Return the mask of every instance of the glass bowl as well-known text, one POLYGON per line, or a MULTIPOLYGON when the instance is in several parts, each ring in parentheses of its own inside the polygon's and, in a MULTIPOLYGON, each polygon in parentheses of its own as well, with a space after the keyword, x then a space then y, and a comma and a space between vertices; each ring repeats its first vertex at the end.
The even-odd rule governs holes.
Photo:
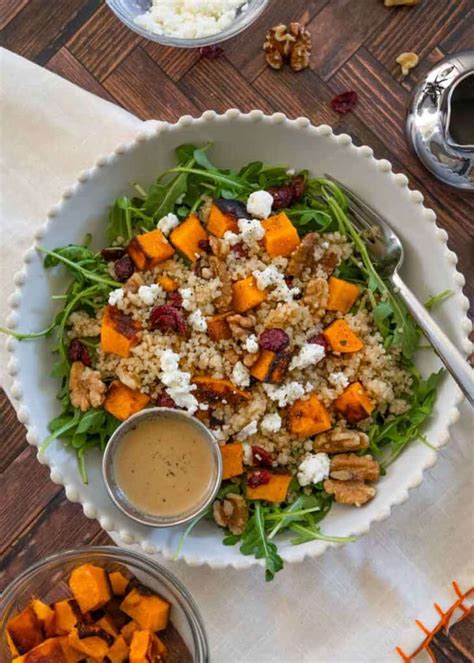
POLYGON ((72 597, 67 582, 69 575, 74 568, 84 563, 91 563, 111 570, 126 569, 144 585, 157 592, 171 603, 171 621, 185 642, 194 663, 208 663, 209 659, 208 643, 201 615, 190 594, 176 577, 158 564, 139 554, 119 548, 103 546, 83 548, 59 553, 51 556, 33 565, 12 582, 3 593, 0 609, 0 661, 9 661, 11 657, 6 641, 6 625, 11 617, 24 608, 27 603, 34 595, 48 603, 72 597))
POLYGON ((120 21, 133 31, 145 38, 169 46, 183 48, 196 48, 220 43, 240 33, 251 25, 263 11, 270 0, 248 0, 245 11, 239 10, 235 19, 228 28, 216 34, 205 37, 193 39, 188 39, 153 33, 136 24, 134 19, 139 15, 145 13, 152 4, 151 0, 106 0, 107 4, 120 21))

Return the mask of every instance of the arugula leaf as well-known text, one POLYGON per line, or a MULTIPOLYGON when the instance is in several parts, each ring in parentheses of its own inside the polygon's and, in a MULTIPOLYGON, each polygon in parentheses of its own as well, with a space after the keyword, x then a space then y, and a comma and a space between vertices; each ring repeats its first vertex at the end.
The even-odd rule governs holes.
POLYGON ((258 559, 265 559, 265 577, 266 581, 270 581, 274 579, 275 574, 283 568, 283 562, 281 558, 278 554, 276 545, 268 540, 265 528, 265 523, 262 504, 258 501, 253 502, 254 512, 250 518, 246 529, 242 536, 240 550, 245 555, 253 555, 258 559))
POLYGON ((438 305, 450 297, 453 293, 452 289, 447 289, 431 297, 423 304, 427 310, 430 310, 438 305))

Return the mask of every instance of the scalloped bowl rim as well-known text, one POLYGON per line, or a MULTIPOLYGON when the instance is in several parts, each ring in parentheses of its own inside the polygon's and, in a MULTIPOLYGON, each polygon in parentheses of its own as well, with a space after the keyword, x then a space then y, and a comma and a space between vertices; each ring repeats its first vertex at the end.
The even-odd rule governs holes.
MULTIPOLYGON (((48 231, 49 222, 61 212, 62 205, 101 170, 117 160, 121 155, 138 148, 141 143, 157 138, 162 132, 179 132, 180 128, 208 123, 232 121, 285 125, 326 138, 338 145, 357 150, 359 156, 371 162, 373 166, 387 177, 392 179, 394 185, 408 194, 412 203, 421 206, 425 219, 433 225, 436 239, 441 243, 453 284, 457 307, 461 322, 458 328, 458 343, 466 355, 470 354, 472 345, 469 340, 471 324, 467 316, 468 302, 462 291, 465 281, 463 275, 456 270, 457 256, 447 248, 447 233, 435 224, 436 216, 434 212, 423 205, 423 195, 418 191, 408 189, 408 179, 405 175, 393 173, 391 163, 385 159, 375 160, 372 148, 364 145, 356 147, 348 134, 335 134, 328 125, 312 125, 309 119, 304 117, 289 119, 282 113, 267 115, 257 109, 244 114, 235 108, 221 114, 207 110, 200 117, 183 116, 174 124, 158 122, 154 127, 147 126, 134 140, 127 144, 120 144, 110 155, 99 157, 92 168, 81 173, 75 184, 65 190, 59 203, 53 206, 48 214, 48 219, 35 233, 35 240, 42 239, 48 231)), ((81 504, 86 517, 96 518, 106 531, 116 533, 119 541, 125 545, 140 544, 142 551, 148 554, 160 553, 168 560, 174 559, 174 550, 149 543, 146 536, 134 536, 119 524, 103 514, 80 493, 80 486, 66 482, 60 468, 38 452, 38 460, 49 467, 51 480, 55 483, 64 486, 67 499, 81 504)), ((392 507, 407 501, 410 490, 420 485, 423 479, 423 472, 437 461, 437 452, 431 451, 409 481, 394 499, 386 501, 367 523, 352 527, 346 535, 359 536, 368 532, 373 522, 382 521, 390 515, 392 507)), ((23 388, 19 379, 15 379, 19 371, 19 361, 15 353, 19 342, 11 337, 7 340, 7 347, 11 356, 8 366, 9 373, 14 380, 11 391, 16 407, 18 418, 27 428, 27 441, 31 445, 39 448, 41 441, 36 433, 28 408, 23 401, 23 388)), ((200 556, 187 552, 186 545, 179 558, 192 566, 207 565, 213 568, 224 568, 229 566, 239 569, 248 568, 263 561, 241 555, 231 560, 224 561, 212 555, 200 556)), ((34 245, 24 255, 22 268, 15 276, 16 290, 9 300, 10 312, 7 323, 10 328, 15 328, 18 321, 16 311, 20 304, 27 274, 28 264, 34 260, 36 253, 34 245)), ((298 546, 287 547, 281 554, 286 562, 301 562, 307 557, 317 557, 330 547, 342 545, 320 541, 298 546), (319 544, 315 550, 314 543, 319 544)), ((459 419, 458 405, 464 398, 454 382, 450 386, 453 391, 452 407, 445 415, 445 425, 435 442, 436 450, 446 444, 449 438, 449 427, 459 419)))

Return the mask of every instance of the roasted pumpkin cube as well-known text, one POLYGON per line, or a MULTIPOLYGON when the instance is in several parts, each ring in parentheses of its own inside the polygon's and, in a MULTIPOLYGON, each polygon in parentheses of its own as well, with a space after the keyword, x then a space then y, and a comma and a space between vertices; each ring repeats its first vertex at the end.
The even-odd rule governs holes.
POLYGON ((100 661, 106 656, 109 649, 113 644, 114 640, 112 636, 101 629, 92 625, 80 625, 71 631, 68 637, 68 641, 71 647, 84 654, 100 661))
POLYGON ((82 618, 82 616, 77 601, 73 599, 67 599, 54 603, 52 607, 55 613, 54 622, 54 635, 67 635, 82 618))
POLYGON ((215 341, 226 340, 232 338, 232 332, 227 320, 227 319, 231 313, 223 313, 221 314, 217 314, 206 319, 207 325, 207 333, 211 339, 215 341))
POLYGON ((138 630, 134 632, 130 646, 129 659, 129 663, 152 663, 154 655, 153 648, 153 632, 149 630, 138 630))
POLYGON ((333 351, 343 353, 352 353, 360 350, 365 346, 359 338, 351 329, 347 322, 342 319, 337 319, 323 331, 323 335, 333 351))
POLYGON ((192 379, 192 383, 197 386, 196 395, 202 400, 212 403, 223 402, 236 403, 242 400, 248 400, 250 396, 249 392, 240 389, 229 380, 225 379, 214 378, 211 376, 197 376, 192 379))
POLYGON ((201 224, 199 219, 195 214, 191 214, 178 226, 171 232, 170 239, 175 248, 191 262, 195 263, 199 256, 204 253, 204 249, 200 247, 200 242, 208 240, 208 234, 201 224))
POLYGON ((174 253, 174 249, 159 228, 144 234, 135 236, 131 241, 127 249, 129 254, 138 270, 142 271, 146 271, 150 270, 158 264, 170 258, 174 253))
POLYGON ((140 586, 132 589, 121 603, 121 610, 131 617, 137 623, 141 629, 156 631, 165 629, 169 622, 170 608, 170 603, 147 588, 140 586))
POLYGON ((105 309, 101 323, 101 348, 104 353, 112 353, 120 356, 126 358, 130 356, 131 348, 138 343, 141 326, 139 322, 134 320, 131 316, 126 314, 117 308, 109 305, 105 309))
POLYGON ((70 644, 68 635, 62 635, 57 638, 60 643, 67 663, 82 663, 84 660, 84 653, 77 650, 70 644))
POLYGON ((107 653, 107 658, 110 663, 124 663, 128 660, 130 651, 129 646, 122 635, 118 635, 113 644, 109 649, 107 653))
POLYGON ((120 571, 113 571, 108 574, 113 594, 116 596, 124 595, 126 591, 130 581, 131 580, 120 571))
POLYGON ((139 625, 135 621, 131 620, 127 624, 123 626, 120 632, 124 639, 129 646, 134 632, 140 629, 139 625))
POLYGON ((49 638, 28 651, 26 654, 15 659, 13 659, 19 663, 69 663, 61 645, 60 638, 49 638))
POLYGON ((53 609, 48 605, 39 599, 34 598, 29 602, 36 615, 41 624, 44 634, 48 637, 55 635, 54 628, 54 624, 55 614, 53 609))
POLYGON ((262 222, 265 232, 263 240, 263 244, 266 251, 271 257, 282 256, 287 257, 300 245, 300 239, 297 230, 288 217, 283 211, 278 214, 270 217, 262 222))
POLYGON ((328 281, 329 291, 328 301, 326 308, 331 311, 339 311, 346 314, 352 307, 359 296, 361 290, 359 286, 341 279, 331 276, 328 281))
POLYGON ((166 275, 160 275, 158 278, 158 283, 163 289, 167 293, 176 291, 179 287, 179 283, 177 281, 166 275))
MULTIPOLYGON (((247 484, 246 489, 246 495, 247 499, 256 500, 263 500, 275 503, 283 502, 286 498, 291 480, 292 480, 292 474, 287 474, 271 473, 269 482, 267 483, 253 488, 247 484)), ((247 476, 248 480, 252 475, 252 471, 250 471, 247 476)))
POLYGON ((278 384, 282 381, 291 358, 290 354, 283 352, 277 353, 267 350, 261 350, 257 360, 250 370, 252 376, 260 381, 278 384))
POLYGON ((118 636, 119 632, 111 616, 107 614, 103 616, 95 622, 96 626, 102 629, 107 633, 114 637, 114 638, 118 636))
POLYGON ((75 568, 72 572, 69 579, 69 586, 77 602, 82 613, 86 613, 103 607, 111 598, 111 590, 106 571, 101 567, 92 564, 86 563, 75 568))
POLYGON ((342 414, 349 423, 355 424, 371 415, 375 407, 374 403, 370 399, 366 391, 360 382, 355 382, 350 384, 338 398, 334 402, 334 406, 337 411, 342 414))
POLYGON ((121 421, 124 421, 134 414, 140 411, 146 407, 150 400, 149 396, 140 392, 133 390, 119 381, 115 379, 110 385, 103 404, 104 409, 121 421))
POLYGON ((267 297, 267 292, 264 290, 260 290, 257 286, 255 278, 252 275, 235 282, 232 287, 233 292, 232 305, 233 310, 239 313, 245 312, 261 304, 267 297))
POLYGON ((234 443, 229 443, 220 447, 223 463, 223 472, 222 479, 225 480, 243 474, 244 470, 243 463, 243 448, 242 444, 234 443))
POLYGON ((210 211, 207 223, 207 230, 212 234, 221 239, 225 233, 229 231, 236 233, 239 231, 236 217, 232 214, 224 213, 215 202, 213 202, 210 211))
POLYGON ((296 400, 288 409, 288 424, 290 432, 299 437, 309 437, 325 431, 331 429, 331 419, 327 410, 314 393, 305 400, 296 400))
POLYGON ((10 619, 7 625, 7 631, 14 646, 19 654, 23 654, 43 642, 44 636, 41 623, 31 605, 29 605, 18 614, 10 619))

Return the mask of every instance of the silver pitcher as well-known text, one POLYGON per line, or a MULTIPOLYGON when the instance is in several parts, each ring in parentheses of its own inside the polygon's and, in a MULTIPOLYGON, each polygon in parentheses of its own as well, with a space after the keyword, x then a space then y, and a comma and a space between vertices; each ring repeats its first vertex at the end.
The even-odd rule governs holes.
POLYGON ((434 67, 415 88, 408 110, 406 128, 407 138, 413 149, 426 168, 439 179, 449 185, 461 189, 474 191, 474 50, 466 50, 445 58, 434 67))

